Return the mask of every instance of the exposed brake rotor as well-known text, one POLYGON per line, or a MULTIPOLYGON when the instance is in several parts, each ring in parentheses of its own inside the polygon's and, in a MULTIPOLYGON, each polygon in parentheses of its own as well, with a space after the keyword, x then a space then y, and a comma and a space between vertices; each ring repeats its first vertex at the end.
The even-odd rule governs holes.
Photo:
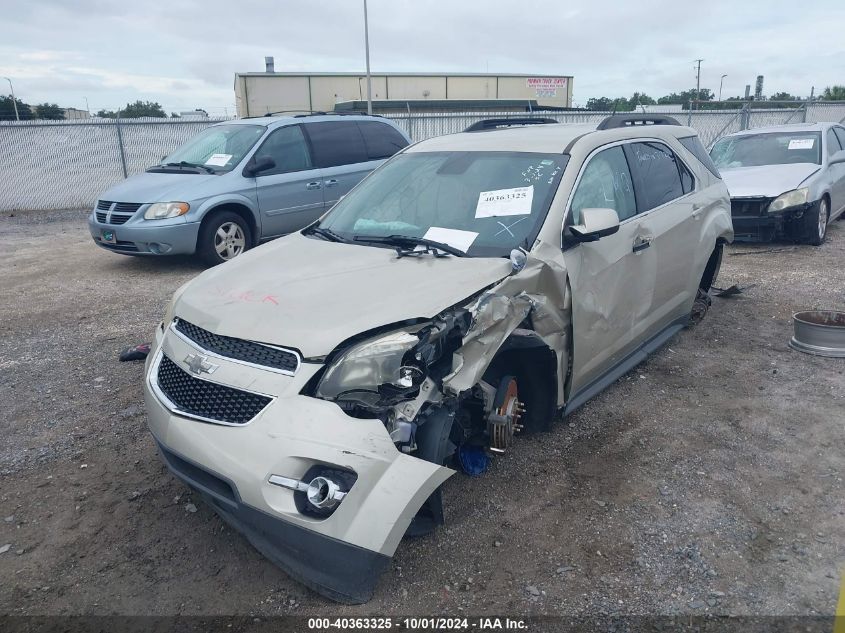
POLYGON ((523 428, 521 422, 525 414, 525 408, 523 403, 519 401, 517 383, 513 376, 506 376, 501 381, 494 400, 493 410, 489 415, 487 421, 487 428, 490 446, 490 450, 497 453, 504 453, 511 443, 513 436, 523 428))

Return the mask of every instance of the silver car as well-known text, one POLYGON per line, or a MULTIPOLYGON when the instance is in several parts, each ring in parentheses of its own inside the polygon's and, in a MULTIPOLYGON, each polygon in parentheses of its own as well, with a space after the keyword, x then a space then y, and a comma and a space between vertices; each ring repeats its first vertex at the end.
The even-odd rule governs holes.
POLYGON ((732 205, 732 217, 737 241, 769 241, 775 239, 789 239, 819 246, 824 241, 829 223, 845 212, 845 127, 834 122, 777 126, 744 131, 724 137, 714 144, 710 153, 729 189, 732 205))
POLYGON ((318 218, 362 179, 385 160, 409 144, 408 136, 390 120, 363 115, 315 115, 242 119, 210 126, 156 165, 104 191, 89 218, 89 229, 96 244, 113 252, 132 255, 200 254, 211 265, 232 259, 258 243, 300 229, 318 218))
POLYGON ((473 131, 429 139, 408 147, 371 174, 315 224, 245 254, 229 264, 205 272, 177 291, 156 333, 145 371, 145 398, 149 426, 167 466, 268 557, 310 587, 337 601, 365 602, 404 535, 421 535, 443 522, 440 485, 457 470, 479 475, 492 457, 512 450, 517 433, 547 431, 557 416, 569 414, 643 360, 706 310, 724 244, 732 239, 728 192, 694 130, 664 118, 630 116, 611 117, 599 126, 546 124, 473 131))

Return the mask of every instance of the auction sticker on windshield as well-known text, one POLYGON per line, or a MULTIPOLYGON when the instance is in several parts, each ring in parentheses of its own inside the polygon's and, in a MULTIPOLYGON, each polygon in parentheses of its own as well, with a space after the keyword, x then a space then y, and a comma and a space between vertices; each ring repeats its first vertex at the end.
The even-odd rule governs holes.
POLYGON ((232 157, 232 154, 214 154, 205 161, 205 165, 216 166, 225 166, 232 157))
POLYGON ((475 215, 476 218, 483 218, 518 215, 530 215, 532 207, 534 186, 530 186, 490 191, 484 191, 479 194, 475 215))
POLYGON ((804 149, 812 149, 814 145, 814 138, 805 138, 803 139, 792 139, 789 141, 788 148, 789 150, 804 149))

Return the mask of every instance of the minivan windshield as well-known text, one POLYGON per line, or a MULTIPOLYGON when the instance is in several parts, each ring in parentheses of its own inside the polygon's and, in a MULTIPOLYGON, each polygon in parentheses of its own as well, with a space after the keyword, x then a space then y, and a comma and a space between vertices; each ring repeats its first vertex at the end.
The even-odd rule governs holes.
POLYGON ((472 151, 468 152, 415 152, 399 154, 370 175, 357 188, 338 203, 319 225, 324 232, 350 242, 367 245, 367 237, 380 238, 400 236, 429 240, 446 244, 470 256, 483 257, 508 256, 515 247, 530 248, 545 218, 569 157, 562 154, 472 151))
POLYGON ((819 132, 780 132, 743 135, 722 138, 714 145, 709 154, 719 169, 797 163, 808 163, 821 164, 821 137, 819 132))
POLYGON ((267 129, 265 126, 241 124, 224 124, 208 127, 161 161, 162 165, 172 164, 195 165, 218 172, 227 172, 234 168, 262 136, 267 129))

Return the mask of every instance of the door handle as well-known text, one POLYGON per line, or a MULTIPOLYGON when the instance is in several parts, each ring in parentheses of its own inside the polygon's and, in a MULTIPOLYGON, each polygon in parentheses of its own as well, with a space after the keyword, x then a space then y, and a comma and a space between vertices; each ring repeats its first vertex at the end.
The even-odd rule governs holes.
POLYGON ((319 182, 310 182, 306 184, 306 189, 311 190, 316 190, 321 188, 322 184, 319 182))
POLYGON ((699 220, 703 209, 708 206, 703 203, 693 203, 692 208, 692 216, 695 220, 699 220))
POLYGON ((327 188, 330 187, 336 186, 339 182, 335 179, 332 179, 324 181, 327 188))
POLYGON ((635 239, 633 246, 632 252, 635 253, 642 251, 650 247, 651 242, 649 238, 643 237, 639 237, 635 239))

